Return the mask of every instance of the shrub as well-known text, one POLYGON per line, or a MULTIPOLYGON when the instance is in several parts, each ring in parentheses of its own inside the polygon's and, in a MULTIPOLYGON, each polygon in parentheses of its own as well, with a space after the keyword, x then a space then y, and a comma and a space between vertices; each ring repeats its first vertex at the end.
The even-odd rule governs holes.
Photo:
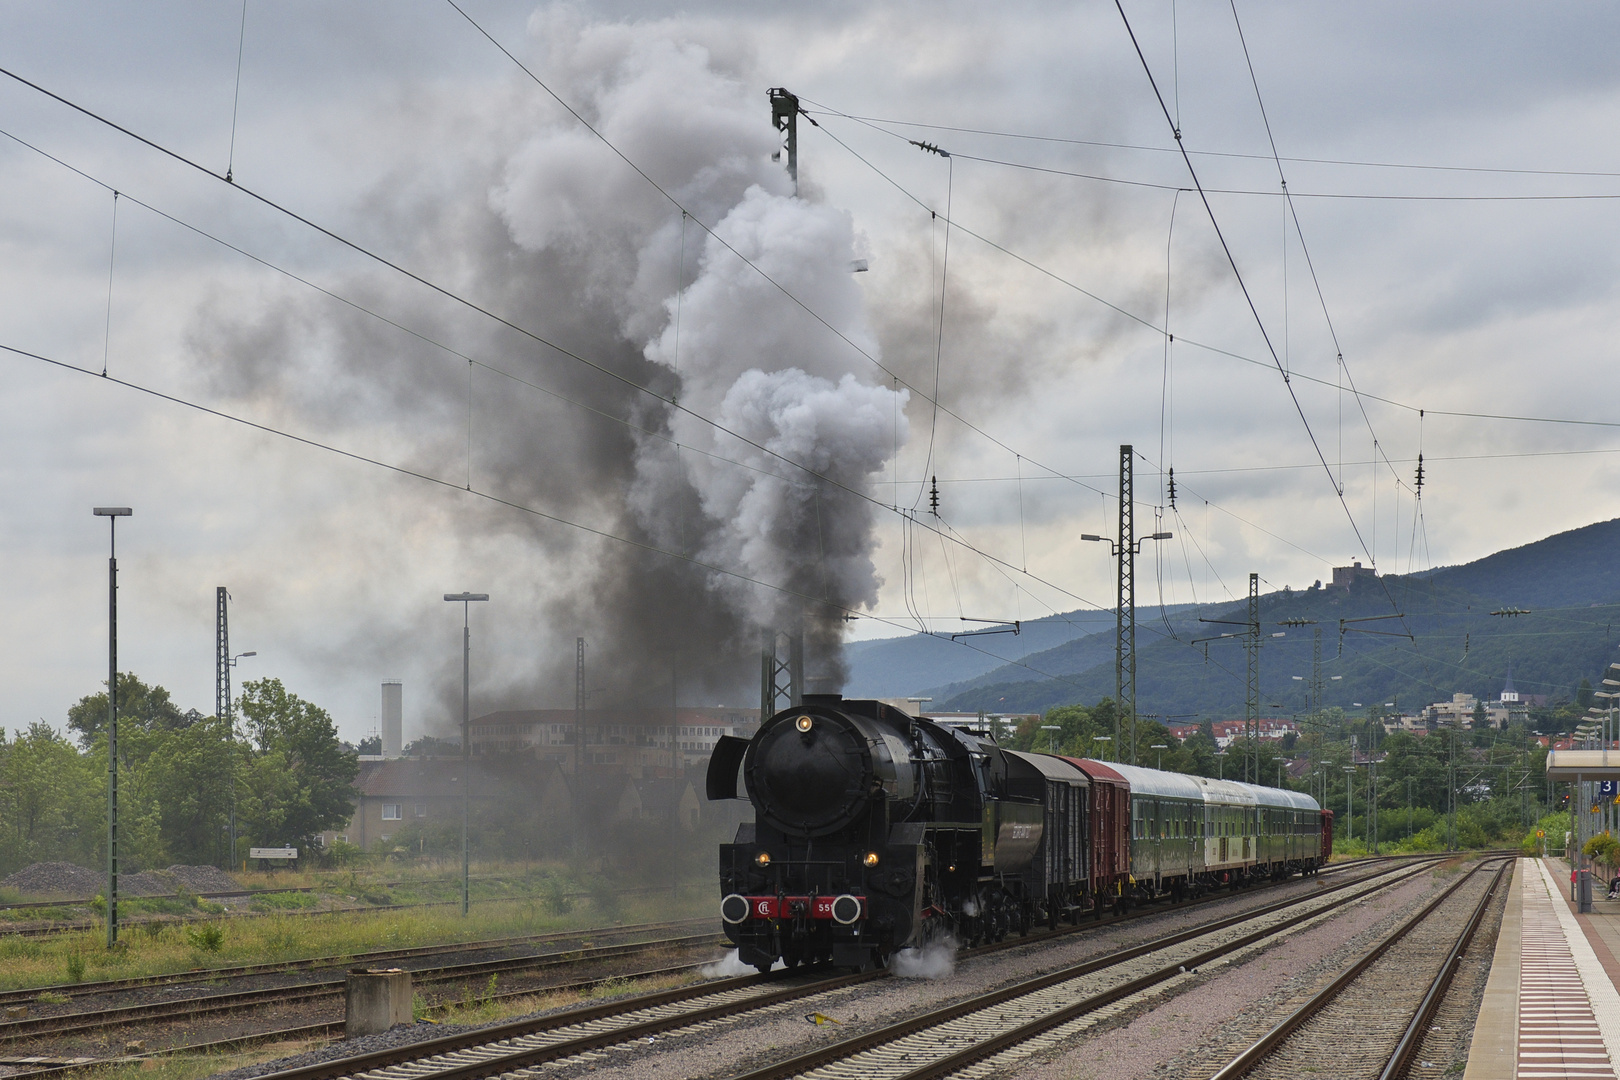
POLYGON ((540 887, 541 900, 547 910, 556 915, 566 915, 572 911, 573 901, 566 882, 562 877, 549 874, 540 887))
POLYGON ((223 927, 215 923, 206 923, 199 926, 188 928, 186 932, 188 943, 194 948, 204 952, 216 953, 222 948, 225 935, 223 927))
POLYGON ((1582 848, 1582 853, 1595 862, 1612 867, 1620 863, 1620 843, 1608 831, 1591 837, 1582 848))

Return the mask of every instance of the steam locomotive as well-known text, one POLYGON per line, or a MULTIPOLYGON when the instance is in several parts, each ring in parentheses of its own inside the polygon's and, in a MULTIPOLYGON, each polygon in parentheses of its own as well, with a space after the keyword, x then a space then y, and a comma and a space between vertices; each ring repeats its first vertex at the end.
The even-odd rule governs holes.
POLYGON ((998 747, 989 735, 911 715, 879 701, 807 694, 803 704, 769 717, 752 739, 722 737, 711 758, 705 786, 710 800, 739 798, 739 775, 756 814, 720 852, 721 917, 741 961, 761 969, 825 962, 857 970, 883 965, 893 953, 946 936, 970 945, 1167 896, 1177 898, 1215 888, 1314 872, 1331 854, 1332 814, 1306 795, 1280 789, 998 747))

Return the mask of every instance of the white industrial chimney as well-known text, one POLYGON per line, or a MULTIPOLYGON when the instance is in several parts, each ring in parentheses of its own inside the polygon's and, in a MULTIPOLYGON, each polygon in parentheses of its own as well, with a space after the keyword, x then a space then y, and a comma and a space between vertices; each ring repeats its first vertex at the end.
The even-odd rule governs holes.
POLYGON ((402 683, 398 680, 390 680, 382 683, 381 728, 382 756, 386 758, 397 758, 401 756, 403 748, 402 733, 402 683))

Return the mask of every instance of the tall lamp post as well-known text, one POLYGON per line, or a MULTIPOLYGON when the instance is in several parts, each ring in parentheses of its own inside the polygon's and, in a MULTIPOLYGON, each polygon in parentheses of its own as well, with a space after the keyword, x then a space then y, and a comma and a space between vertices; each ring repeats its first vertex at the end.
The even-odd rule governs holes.
POLYGON ((1273 760, 1277 762, 1278 776, 1277 787, 1280 789, 1284 787, 1283 777, 1284 767, 1283 763, 1286 759, 1280 756, 1273 756, 1273 760))
POLYGON ((127 507, 94 507, 93 515, 109 518, 109 664, 108 697, 108 831, 106 917, 106 946, 111 950, 117 942, 117 785, 117 607, 116 518, 132 516, 132 509, 127 507))
POLYGON ((1218 779, 1224 780, 1224 759, 1227 755, 1227 750, 1218 750, 1214 755, 1218 760, 1218 779))
POLYGON ((1103 756, 1101 760, 1107 760, 1106 756, 1106 752, 1108 748, 1106 744, 1113 740, 1111 736, 1102 735, 1100 736, 1093 736, 1093 741, 1105 744, 1102 748, 1103 756))
POLYGON ((1346 782, 1347 814, 1345 837, 1347 841, 1353 838, 1353 782, 1355 769, 1353 765, 1342 767, 1347 774, 1346 782))
POLYGON ((463 766, 461 779, 462 803, 462 843, 463 865, 461 896, 461 911, 464 916, 469 912, 469 894, 470 860, 468 834, 470 771, 470 635, 469 608, 470 602, 489 601, 488 594, 465 593, 443 594, 446 602, 462 602, 464 610, 462 762, 463 766))
MULTIPOLYGON (((227 693, 224 704, 225 718, 229 726, 232 751, 231 756, 230 837, 231 867, 235 868, 237 864, 237 842, 236 793, 235 748, 237 735, 234 718, 234 709, 227 693)), ((246 651, 229 658, 226 662, 229 668, 234 668, 242 658, 256 657, 256 651, 246 651)))
POLYGON ((1153 744, 1149 747, 1154 749, 1158 752, 1156 756, 1156 769, 1162 770, 1162 751, 1167 748, 1167 744, 1153 744))
POLYGON ((1055 733, 1061 731, 1061 725, 1050 725, 1042 724, 1040 729, 1049 733, 1049 752, 1055 754, 1055 733))

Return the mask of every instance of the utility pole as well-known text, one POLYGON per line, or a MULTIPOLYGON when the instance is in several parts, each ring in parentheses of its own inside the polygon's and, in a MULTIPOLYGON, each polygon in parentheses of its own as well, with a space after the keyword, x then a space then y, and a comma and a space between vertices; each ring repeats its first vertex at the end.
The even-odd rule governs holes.
MULTIPOLYGON (((1137 743, 1135 717, 1135 682, 1136 678, 1134 580, 1134 514, 1133 449, 1130 444, 1120 445, 1116 612, 1116 725, 1128 724, 1129 762, 1134 765, 1137 761, 1137 743)), ((1123 733, 1120 726, 1116 726, 1116 741, 1123 733)))
POLYGON ((1448 775, 1448 851, 1456 851, 1457 841, 1455 820, 1456 800, 1455 747, 1457 728, 1453 726, 1447 729, 1450 736, 1447 771, 1448 775))
POLYGON ((462 602, 464 611, 463 658, 463 707, 461 748, 462 766, 460 782, 462 799, 461 813, 462 850, 463 860, 461 890, 461 912, 464 917, 470 912, 470 847, 469 843, 470 761, 470 602, 488 602, 488 594, 463 593, 445 594, 443 598, 448 602, 462 602))
POLYGON ((780 87, 769 89, 767 93, 771 105, 773 127, 786 135, 787 170, 794 185, 794 194, 798 195, 798 165, 797 120, 800 109, 798 97, 785 89, 780 87))
MULTIPOLYGON (((1240 636, 1246 656, 1245 734, 1249 742, 1249 753, 1244 756, 1244 781, 1251 781, 1249 767, 1251 755, 1253 763, 1252 783, 1261 783, 1258 738, 1259 690, 1259 653, 1261 642, 1259 614, 1258 573, 1250 572, 1246 619, 1232 620, 1199 618, 1199 622, 1245 627, 1241 635, 1226 634, 1215 637, 1194 639, 1190 644, 1204 644, 1207 661, 1207 643, 1240 636)), ((1154 534, 1155 539, 1169 534, 1154 534)), ((1299 625, 1290 621, 1284 625, 1299 625)))
POLYGON ((1133 466, 1133 446, 1122 443, 1120 450, 1118 540, 1094 534, 1081 534, 1083 541, 1108 542, 1116 562, 1116 664, 1115 697, 1116 715, 1113 739, 1117 750, 1116 761, 1127 761, 1123 740, 1129 741, 1129 762, 1136 765, 1136 658, 1135 641, 1136 619, 1134 599, 1134 558, 1146 540, 1160 541, 1174 537, 1170 531, 1155 532, 1139 540, 1134 535, 1133 466))
MULTIPOLYGON (((1345 766, 1343 770, 1347 773, 1346 784, 1347 811, 1345 837, 1348 840, 1353 838, 1353 782, 1355 770, 1353 766, 1345 766)), ((1354 751, 1352 747, 1352 761, 1354 758, 1354 751)))
POLYGON ((1378 809, 1376 763, 1369 755, 1368 767, 1369 771, 1369 790, 1367 803, 1368 833, 1368 848, 1372 855, 1378 855, 1378 809))
POLYGON ((1323 683, 1321 670, 1322 634, 1321 626, 1313 628, 1313 655, 1311 685, 1311 708, 1313 717, 1319 720, 1322 711, 1323 683))
POLYGON ((579 637, 576 641, 576 686, 574 728, 574 771, 571 791, 575 844, 582 856, 586 847, 586 838, 581 794, 583 785, 582 774, 582 765, 584 733, 586 639, 579 637))
POLYGON ((1254 783, 1260 783, 1258 738, 1259 688, 1259 658, 1260 640, 1258 574, 1251 571, 1249 578, 1249 587, 1247 611, 1248 628, 1244 643, 1247 663, 1246 670, 1246 728, 1254 760, 1254 783))
POLYGON ((133 515, 129 507, 95 507, 92 514, 109 518, 109 664, 108 697, 108 836, 106 905, 106 946, 110 950, 115 947, 117 940, 118 863, 117 858, 118 824, 117 819, 118 771, 117 731, 117 571, 116 558, 116 519, 133 515))

